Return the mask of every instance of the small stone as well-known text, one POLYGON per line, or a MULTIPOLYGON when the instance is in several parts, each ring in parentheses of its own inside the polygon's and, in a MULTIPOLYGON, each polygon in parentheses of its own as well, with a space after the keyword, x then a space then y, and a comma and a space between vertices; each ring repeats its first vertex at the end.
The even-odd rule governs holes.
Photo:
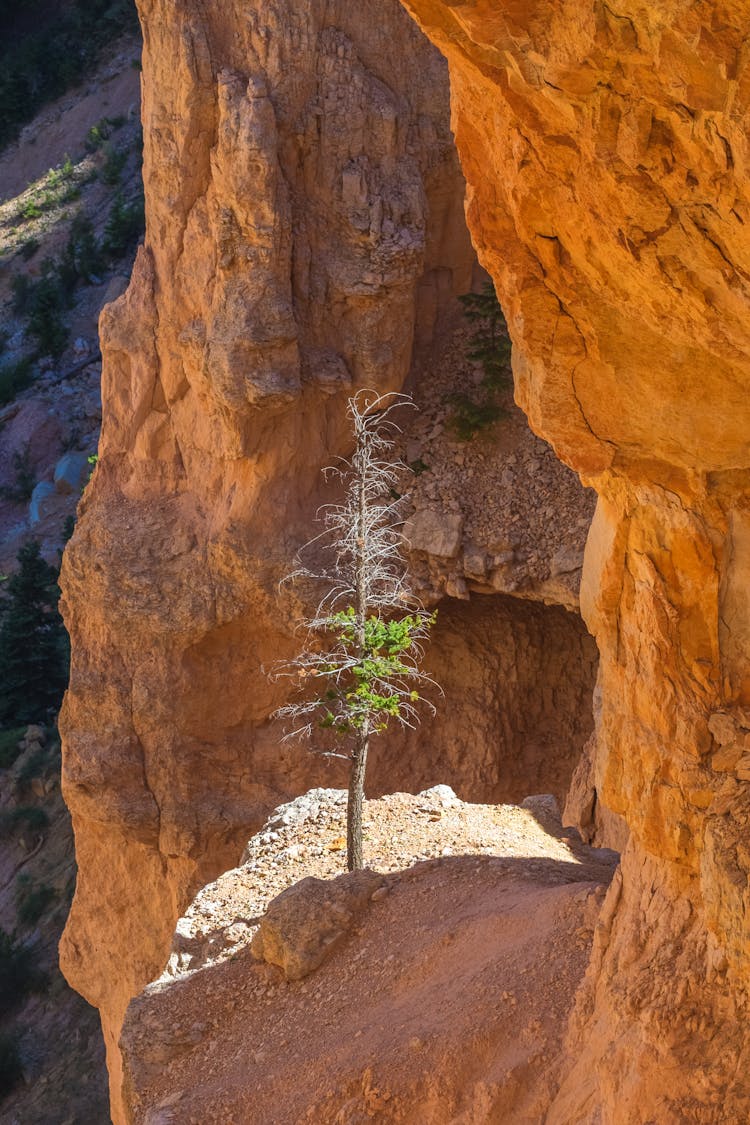
POLYGON ((51 509, 51 503, 57 494, 55 487, 50 481, 40 481, 33 489, 29 506, 29 517, 31 524, 38 524, 51 509))

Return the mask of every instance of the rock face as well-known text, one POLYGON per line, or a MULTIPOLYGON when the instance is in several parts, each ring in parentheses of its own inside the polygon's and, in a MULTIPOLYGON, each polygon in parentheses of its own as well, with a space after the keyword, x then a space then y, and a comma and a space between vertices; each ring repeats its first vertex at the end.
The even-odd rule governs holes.
POLYGON ((750 685, 748 677, 747 514, 750 347, 747 314, 750 247, 746 120, 750 78, 743 42, 748 7, 737 3, 608 4, 406 1, 406 5, 449 58, 457 144, 468 183, 470 224, 481 260, 496 280, 513 338, 517 396, 533 425, 600 495, 584 563, 582 609, 600 649, 600 706, 593 765, 598 800, 624 819, 631 833, 617 887, 612 889, 576 1023, 570 1077, 548 1118, 549 1122, 745 1121, 750 1113, 750 1091, 735 1062, 747 1054, 748 853, 745 842, 750 804, 743 763, 750 685))

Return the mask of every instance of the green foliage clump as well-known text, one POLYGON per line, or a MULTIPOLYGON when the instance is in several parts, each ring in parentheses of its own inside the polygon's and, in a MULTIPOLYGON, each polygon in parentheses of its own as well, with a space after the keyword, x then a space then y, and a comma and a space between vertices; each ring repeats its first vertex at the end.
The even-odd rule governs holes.
POLYGON ((27 388, 33 380, 33 360, 29 357, 25 357, 13 362, 0 365, 0 407, 16 399, 17 395, 27 388))
POLYGON ((28 946, 18 943, 4 930, 0 927, 0 1011, 7 1013, 18 1007, 29 994, 44 991, 48 984, 48 976, 37 967, 35 954, 28 946))
POLYGON ((399 619, 385 620, 376 615, 369 615, 364 622, 364 644, 358 633, 357 615, 354 606, 330 616, 328 627, 335 637, 339 659, 329 664, 323 663, 317 673, 329 678, 329 686, 320 701, 323 714, 319 721, 321 728, 334 730, 339 735, 361 730, 366 721, 373 732, 385 730, 390 718, 403 719, 406 705, 416 703, 420 698, 417 690, 412 690, 405 696, 400 687, 412 675, 413 666, 404 662, 403 657, 415 647, 435 620, 435 615, 407 615, 399 619))
POLYGON ((19 569, 5 584, 0 611, 0 723, 38 722, 46 713, 59 708, 67 681, 69 655, 67 636, 58 611, 59 591, 56 572, 41 556, 39 544, 31 541, 18 552, 19 569))
POLYGON ((0 1033, 0 1099, 5 1097, 14 1090, 23 1078, 23 1070, 20 1056, 18 1035, 13 1033, 0 1033))
MULTIPOLYGON (((24 123, 32 119, 40 107, 82 80, 96 63, 102 49, 123 32, 137 29, 137 16, 133 0, 73 0, 71 4, 61 5, 53 17, 25 33, 3 35, 4 45, 0 51, 0 150, 15 139, 24 123)), ((0 21, 6 25, 19 16, 17 0, 3 0, 0 4, 0 21)))
POLYGON ((111 259, 118 259, 131 250, 143 235, 145 222, 143 198, 140 197, 127 204, 121 192, 117 192, 104 231, 102 249, 111 259))
POLYGON ((511 385, 510 342, 502 311, 492 284, 488 283, 480 293, 469 293, 461 297, 465 316, 475 327, 470 343, 468 358, 480 363, 484 373, 482 381, 475 394, 455 393, 448 400, 453 408, 449 425, 456 437, 467 442, 478 432, 497 422, 504 414, 499 395, 511 385))
POLYGON ((53 189, 65 184, 72 178, 74 172, 74 168, 72 160, 70 156, 66 155, 62 165, 54 169, 50 169, 46 178, 46 183, 49 188, 53 189))
POLYGON ((21 726, 0 731, 0 769, 7 769, 13 764, 20 753, 18 746, 24 735, 25 731, 25 727, 21 726))
POLYGON ((49 825, 49 818, 45 810, 38 806, 18 806, 10 810, 3 811, 0 815, 0 838, 8 838, 20 832, 27 831, 38 834, 44 831, 49 825))
POLYGON ((38 200, 30 199, 25 202, 22 208, 20 217, 27 222, 41 217, 43 210, 38 200))
POLYGON ((30 444, 26 443, 22 450, 14 452, 12 460, 15 477, 13 486, 0 488, 0 494, 3 498, 18 503, 26 503, 30 498, 36 483, 36 475, 32 467, 30 444))
POLYGON ((15 897, 17 916, 20 923, 27 927, 34 927, 56 897, 54 889, 45 883, 36 883, 30 875, 20 874, 16 880, 15 897))
POLYGON ((125 122, 123 118, 111 119, 105 116, 89 129, 85 141, 86 152, 93 153, 102 148, 111 136, 114 129, 125 122))

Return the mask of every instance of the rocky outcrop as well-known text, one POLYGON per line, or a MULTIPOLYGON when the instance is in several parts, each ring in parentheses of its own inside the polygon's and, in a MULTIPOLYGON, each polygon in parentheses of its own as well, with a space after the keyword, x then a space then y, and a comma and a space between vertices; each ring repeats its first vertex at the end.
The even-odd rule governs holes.
POLYGON ((406 5, 449 58, 457 142, 468 184, 470 226, 481 258, 498 285, 513 340, 517 396, 533 426, 600 494, 584 564, 582 609, 601 651, 600 699, 594 767, 597 798, 626 821, 630 837, 617 887, 612 888, 571 1045, 571 1073, 548 1121, 642 1123, 748 1119, 750 1091, 736 1064, 747 1052, 748 855, 745 846, 750 800, 743 772, 750 627, 746 594, 748 455, 748 202, 746 115, 750 90, 744 40, 744 4, 556 4, 464 3, 406 0, 406 5))
POLYGON ((538 1124, 559 1083, 564 1027, 590 952, 600 908, 617 856, 585 847, 563 834, 553 798, 532 797, 526 808, 464 804, 444 785, 413 796, 398 793, 366 804, 367 860, 375 870, 344 875, 345 792, 317 789, 281 808, 249 843, 242 864, 202 890, 178 924, 167 971, 130 1003, 122 1035, 128 1109, 134 1125, 187 1125, 191 1121, 327 1125, 370 1120, 437 1125, 489 1121, 538 1124), (257 959, 270 933, 272 951, 302 962, 304 978, 257 959))

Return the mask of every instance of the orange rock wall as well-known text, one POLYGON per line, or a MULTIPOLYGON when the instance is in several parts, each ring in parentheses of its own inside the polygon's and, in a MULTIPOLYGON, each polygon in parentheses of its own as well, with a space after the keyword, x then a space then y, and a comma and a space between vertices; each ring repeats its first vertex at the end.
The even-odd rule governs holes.
POLYGON ((601 651, 595 771, 599 800, 625 819, 631 833, 618 884, 610 893, 571 1040, 571 1073, 548 1121, 558 1123, 743 1122, 749 1119, 747 1008, 750 852, 747 845, 750 767, 750 622, 747 583, 750 387, 748 118, 750 71, 745 43, 750 3, 606 2, 574 0, 404 0, 450 63, 454 130, 468 186, 470 226, 482 261, 495 278, 513 337, 517 397, 534 427, 600 494, 584 566, 582 609, 601 651))

